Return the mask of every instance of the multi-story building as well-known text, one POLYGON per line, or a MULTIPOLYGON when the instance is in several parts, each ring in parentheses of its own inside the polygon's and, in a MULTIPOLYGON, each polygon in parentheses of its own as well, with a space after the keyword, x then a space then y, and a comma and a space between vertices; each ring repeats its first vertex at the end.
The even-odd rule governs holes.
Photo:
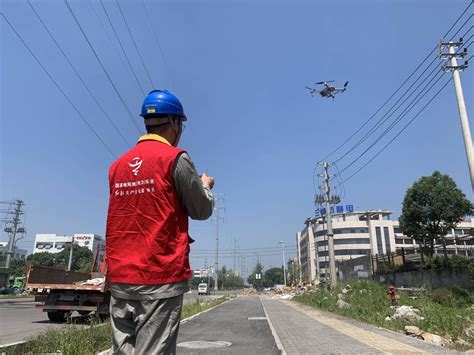
MULTIPOLYGON (((368 255, 374 256, 393 253, 399 251, 403 248, 408 251, 420 248, 415 242, 402 234, 397 220, 390 219, 392 212, 385 210, 371 210, 367 211, 332 213, 332 224, 334 239, 335 258, 336 262, 368 255)), ((327 232, 325 216, 312 217, 305 220, 305 227, 302 231, 297 233, 296 237, 298 256, 304 280, 318 280, 326 276, 329 266, 327 232)), ((448 254, 459 254, 465 256, 471 256, 474 243, 472 235, 474 221, 463 221, 451 233, 446 236, 448 254)), ((435 249, 435 253, 442 253, 442 247, 438 242, 435 249)))
MULTIPOLYGON (((27 253, 29 252, 25 249, 23 249, 16 247, 14 247, 12 253, 12 260, 17 259, 26 259, 27 253)), ((0 255, 2 256, 6 256, 8 252, 8 242, 0 242, 0 255)))
POLYGON ((36 234, 35 243, 34 245, 33 254, 42 252, 57 253, 61 252, 67 244, 73 243, 80 246, 87 247, 95 255, 98 249, 98 260, 102 261, 105 254, 105 243, 101 236, 94 234, 81 234, 67 235, 45 234, 36 234))

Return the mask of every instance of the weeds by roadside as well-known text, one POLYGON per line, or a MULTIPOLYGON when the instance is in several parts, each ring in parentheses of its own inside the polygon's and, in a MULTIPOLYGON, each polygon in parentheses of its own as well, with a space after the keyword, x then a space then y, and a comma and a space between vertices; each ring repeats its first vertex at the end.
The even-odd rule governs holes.
POLYGON ((295 297, 294 300, 311 306, 335 313, 367 323, 398 331, 404 330, 405 325, 412 325, 416 326, 424 331, 436 334, 452 340, 462 339, 474 345, 474 310, 471 306, 474 302, 474 296, 466 291, 458 288, 446 288, 433 291, 428 290, 414 297, 402 292, 396 304, 411 306, 420 310, 423 320, 414 321, 410 323, 400 319, 386 319, 394 314, 390 302, 387 298, 387 287, 371 281, 358 281, 351 284, 345 291, 340 287, 331 292, 324 289, 317 289, 295 297), (351 305, 349 307, 338 308, 337 303, 339 297, 351 305))

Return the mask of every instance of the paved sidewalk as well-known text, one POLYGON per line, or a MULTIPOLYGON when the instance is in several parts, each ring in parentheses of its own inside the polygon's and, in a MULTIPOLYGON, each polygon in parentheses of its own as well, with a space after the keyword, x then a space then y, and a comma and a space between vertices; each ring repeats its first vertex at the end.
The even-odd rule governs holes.
POLYGON ((355 354, 368 353, 375 354, 379 353, 402 354, 427 354, 431 353, 442 354, 455 354, 455 351, 433 346, 417 339, 348 319, 325 312, 291 301, 285 301, 262 296, 261 300, 272 328, 277 335, 277 344, 279 339, 284 351, 288 354, 355 354))

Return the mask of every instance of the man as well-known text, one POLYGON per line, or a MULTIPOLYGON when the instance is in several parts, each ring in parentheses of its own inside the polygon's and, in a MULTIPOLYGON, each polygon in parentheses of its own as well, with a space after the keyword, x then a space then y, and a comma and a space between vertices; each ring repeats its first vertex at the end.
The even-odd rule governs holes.
POLYGON ((179 99, 167 90, 153 90, 144 100, 141 115, 144 119, 148 134, 141 137, 135 146, 112 164, 109 171, 110 193, 106 237, 106 252, 108 264, 107 277, 111 291, 111 320, 113 331, 113 345, 112 350, 114 354, 175 354, 183 297, 188 288, 188 280, 191 276, 189 261, 189 244, 193 242, 188 233, 188 217, 199 220, 205 220, 211 216, 214 204, 211 191, 215 180, 206 174, 199 177, 193 164, 186 152, 177 147, 187 119, 179 99))

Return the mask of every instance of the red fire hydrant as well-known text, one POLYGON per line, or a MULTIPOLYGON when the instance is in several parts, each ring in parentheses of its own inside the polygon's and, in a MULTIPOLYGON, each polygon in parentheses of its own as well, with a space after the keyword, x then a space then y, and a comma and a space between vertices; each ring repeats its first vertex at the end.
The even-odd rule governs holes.
POLYGON ((388 295, 390 299, 392 304, 395 304, 396 302, 396 292, 395 287, 392 283, 388 288, 387 295, 388 295))

